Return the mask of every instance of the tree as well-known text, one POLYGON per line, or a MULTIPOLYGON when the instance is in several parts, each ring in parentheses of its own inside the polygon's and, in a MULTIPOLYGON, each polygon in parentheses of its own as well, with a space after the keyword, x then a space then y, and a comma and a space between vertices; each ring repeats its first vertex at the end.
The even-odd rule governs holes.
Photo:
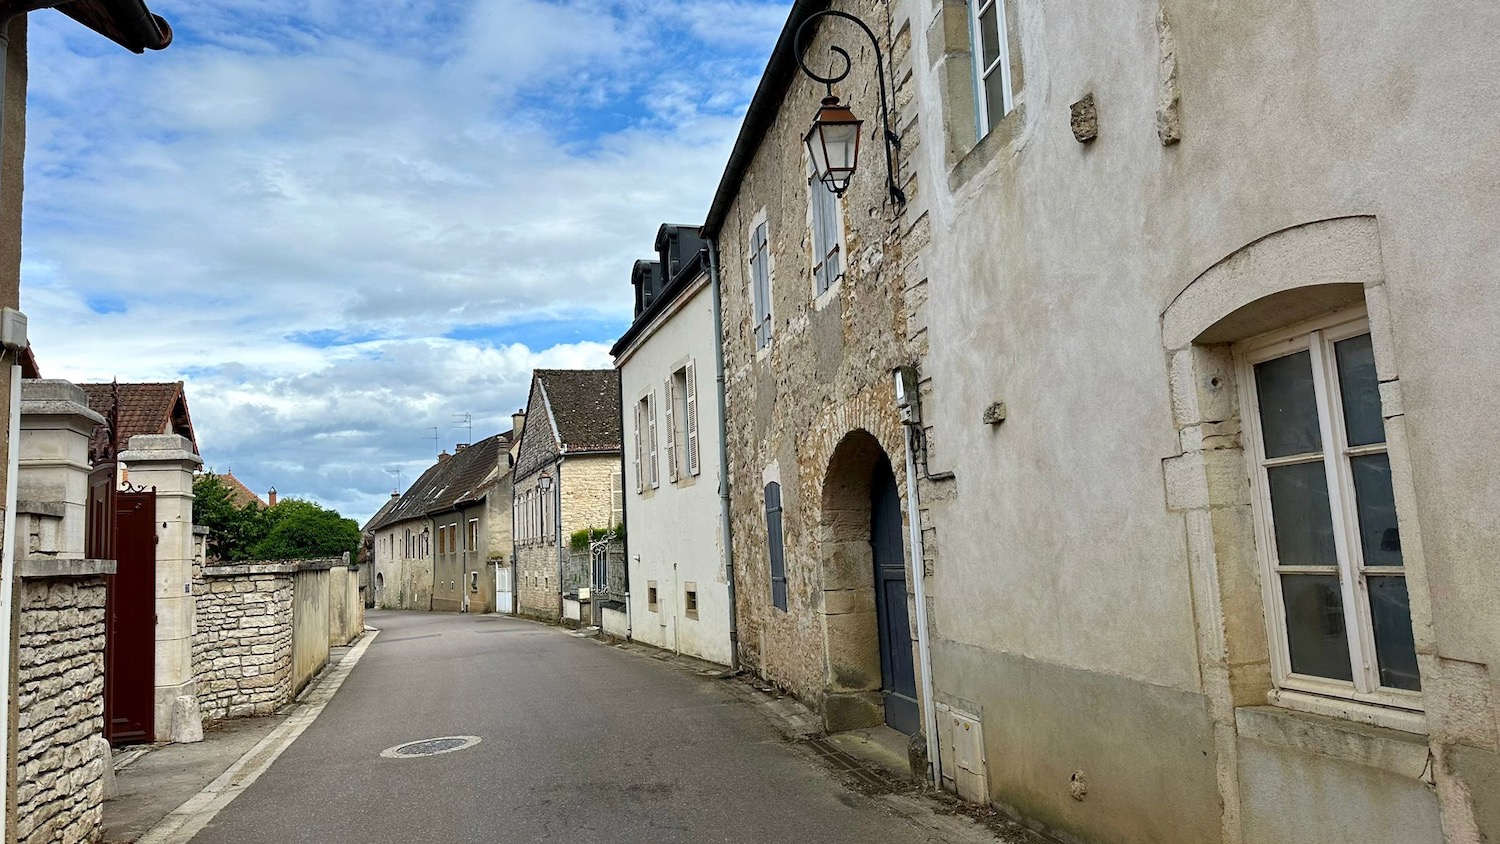
POLYGON ((228 561, 239 561, 251 558, 250 548, 265 537, 267 529, 262 506, 252 503, 238 508, 234 503, 231 490, 217 475, 205 473, 194 479, 193 523, 209 528, 208 545, 210 558, 228 561))
POLYGON ((361 532, 356 522, 312 502, 295 499, 284 499, 275 506, 263 511, 262 517, 266 530, 262 538, 248 549, 252 559, 273 560, 324 557, 336 557, 347 551, 352 555, 357 553, 361 540, 361 532))

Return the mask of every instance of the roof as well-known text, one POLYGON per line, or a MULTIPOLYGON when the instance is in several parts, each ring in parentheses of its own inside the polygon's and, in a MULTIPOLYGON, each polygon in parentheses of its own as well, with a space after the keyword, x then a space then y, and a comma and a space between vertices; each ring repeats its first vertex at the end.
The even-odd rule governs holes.
POLYGON ((368 533, 372 531, 377 523, 381 522, 388 513, 399 501, 402 496, 398 493, 393 493, 368 521, 362 529, 363 532, 368 533))
POLYGON ((400 498, 386 504, 365 526, 364 531, 375 531, 393 524, 450 510, 482 499, 505 468, 512 432, 505 432, 485 439, 459 450, 452 456, 445 456, 426 470, 400 498))
POLYGON ((173 32, 166 20, 151 13, 142 0, 73 0, 58 7, 59 11, 98 33, 135 53, 142 53, 145 49, 160 50, 165 48, 172 42, 173 32))
MULTIPOLYGON (((584 370, 539 370, 533 372, 541 387, 546 405, 547 414, 559 443, 571 452, 620 450, 621 446, 621 423, 619 373, 614 369, 584 370)), ((533 418, 534 408, 528 408, 528 419, 533 418)))
POLYGON ((216 477, 229 491, 230 501, 237 507, 243 507, 249 504, 254 504, 260 507, 266 507, 267 503, 230 472, 220 474, 209 472, 204 474, 216 477))
MULTIPOLYGON (((794 42, 797 30, 810 16, 831 6, 830 0, 795 0, 747 111, 709 210, 702 230, 704 238, 716 240, 739 189, 740 184, 766 134, 778 115, 787 90, 798 73, 794 42)), ((815 22, 810 29, 819 26, 815 22)))
MULTIPOLYGON (((85 391, 90 408, 110 419, 113 406, 113 397, 117 387, 120 401, 118 420, 119 424, 118 440, 121 450, 126 449, 130 437, 142 434, 178 433, 190 440, 196 453, 197 443, 186 401, 183 381, 143 383, 99 383, 78 385, 85 391)), ((108 455, 111 443, 108 427, 102 425, 95 428, 90 447, 91 457, 108 455)))

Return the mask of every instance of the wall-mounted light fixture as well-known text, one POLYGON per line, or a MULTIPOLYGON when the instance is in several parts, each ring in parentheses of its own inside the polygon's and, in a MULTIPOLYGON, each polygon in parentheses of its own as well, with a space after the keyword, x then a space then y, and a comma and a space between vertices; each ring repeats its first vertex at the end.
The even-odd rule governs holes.
POLYGON ((894 203, 904 206, 907 200, 895 179, 893 149, 900 144, 899 136, 890 128, 887 88, 882 51, 875 33, 859 17, 837 10, 825 10, 809 16, 799 27, 794 38, 794 51, 799 66, 805 75, 827 86, 827 94, 805 139, 818 179, 837 195, 842 196, 858 166, 862 121, 833 94, 833 85, 847 78, 852 68, 849 53, 837 45, 830 46, 830 51, 843 59, 842 71, 824 77, 809 68, 804 58, 803 39, 810 24, 823 17, 838 17, 853 22, 869 37, 874 48, 878 76, 883 134, 886 151, 888 190, 894 203))

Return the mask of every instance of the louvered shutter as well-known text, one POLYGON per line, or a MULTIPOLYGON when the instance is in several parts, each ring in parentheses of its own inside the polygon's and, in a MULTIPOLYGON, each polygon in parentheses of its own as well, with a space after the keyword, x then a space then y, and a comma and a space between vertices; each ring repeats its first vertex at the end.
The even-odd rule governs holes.
POLYGON ((633 465, 636 483, 636 489, 639 494, 644 491, 644 478, 642 474, 642 457, 644 432, 642 426, 643 422, 640 402, 636 401, 634 408, 634 456, 633 465))
POLYGON ((666 453, 667 473, 669 481, 675 483, 678 479, 677 452, 675 416, 675 397, 674 380, 673 376, 667 376, 664 385, 664 395, 665 401, 664 414, 667 437, 666 442, 666 453))
POLYGON ((696 477, 701 471, 699 448, 698 415, 696 389, 695 364, 690 360, 685 367, 685 398, 686 462, 688 474, 696 477))
POLYGON ((659 487, 659 472, 657 456, 658 444, 655 405, 655 395, 653 391, 648 396, 647 404, 648 426, 648 450, 650 479, 652 489, 659 487))

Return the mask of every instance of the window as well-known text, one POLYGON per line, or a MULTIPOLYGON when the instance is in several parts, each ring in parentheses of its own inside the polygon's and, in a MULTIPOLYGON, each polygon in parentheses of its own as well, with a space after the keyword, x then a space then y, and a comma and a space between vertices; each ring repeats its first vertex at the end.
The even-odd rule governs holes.
POLYGON ((675 373, 666 378, 664 384, 664 409, 666 433, 665 453, 668 480, 674 484, 679 477, 678 457, 680 450, 679 445, 678 426, 683 418, 682 414, 677 406, 681 392, 677 386, 677 379, 675 373))
POLYGON ((648 471, 650 487, 654 489, 659 487, 659 471, 657 455, 657 447, 656 402, 654 392, 647 395, 643 400, 645 404, 646 422, 648 471))
POLYGON ((809 176, 809 183, 811 214, 813 272, 815 298, 827 292, 842 273, 841 248, 841 199, 814 176, 809 176))
POLYGON ((675 482, 682 477, 698 475, 701 471, 698 449, 698 410, 696 391, 695 364, 690 361, 682 367, 674 371, 665 383, 667 397, 666 408, 667 439, 666 444, 666 458, 669 480, 675 482))
POLYGON ((976 86, 978 127, 980 137, 984 137, 996 123, 1015 107, 1015 99, 1012 86, 1012 47, 1007 16, 1007 0, 969 0, 976 86))
POLYGON ((772 333, 771 300, 768 242, 768 222, 762 221, 753 230, 750 241, 750 261, 755 343, 756 350, 766 348, 770 343, 772 333))
POLYGON ((446 554, 446 530, 444 526, 439 526, 437 533, 437 554, 440 556, 446 554))
POLYGON ((415 551, 413 541, 413 535, 411 530, 407 529, 404 534, 405 550, 405 557, 410 558, 415 555, 415 551))
POLYGON ((466 550, 473 551, 479 548, 479 519, 470 519, 468 522, 468 530, 466 550))
POLYGON ((611 478, 611 526, 623 524, 624 519, 624 497, 623 493, 624 485, 623 472, 613 472, 611 478))
POLYGON ((636 490, 638 494, 644 493, 645 481, 643 473, 643 462, 645 450, 644 431, 645 407, 645 399, 636 403, 634 410, 634 447, 633 466, 636 483, 636 490))
POLYGON ((1308 328, 1268 336, 1239 350, 1256 494, 1253 501, 1261 560, 1267 572, 1268 617, 1277 687, 1338 696, 1412 709, 1420 708, 1420 683, 1379 390, 1367 318, 1347 313, 1308 328))
POLYGON ((685 616, 692 619, 699 618, 696 582, 685 582, 683 587, 684 589, 684 612, 685 616))
POLYGON ((648 610, 652 612, 659 612, 658 591, 656 581, 649 581, 647 590, 648 610))
POLYGON ((785 567, 780 484, 774 481, 767 484, 764 489, 770 568, 771 591, 773 606, 784 611, 788 608, 785 567))

